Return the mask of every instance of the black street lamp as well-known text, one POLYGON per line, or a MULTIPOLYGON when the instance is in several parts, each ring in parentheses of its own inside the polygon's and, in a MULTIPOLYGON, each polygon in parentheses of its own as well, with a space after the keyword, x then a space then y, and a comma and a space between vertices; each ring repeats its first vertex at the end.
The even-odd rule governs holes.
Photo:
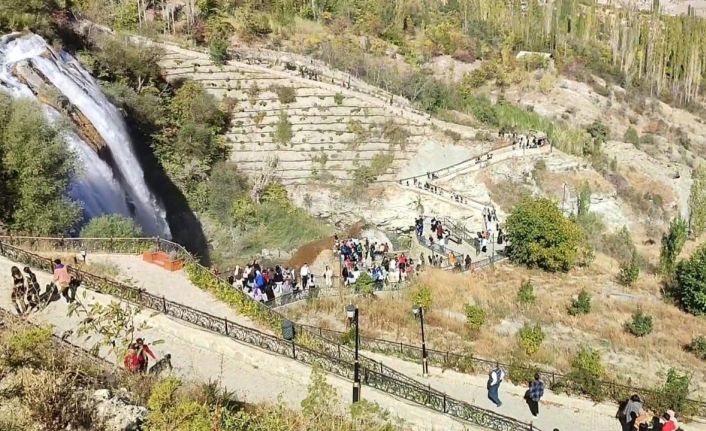
POLYGON ((350 303, 346 308, 346 313, 350 324, 355 326, 355 345, 354 368, 353 400, 353 404, 360 400, 360 375, 359 352, 359 314, 358 307, 350 303))
POLYGON ((425 342, 424 323, 424 310, 422 306, 414 304, 412 310, 415 316, 419 316, 421 325, 422 349, 422 359, 423 375, 427 375, 429 374, 428 370, 428 366, 427 353, 425 342))

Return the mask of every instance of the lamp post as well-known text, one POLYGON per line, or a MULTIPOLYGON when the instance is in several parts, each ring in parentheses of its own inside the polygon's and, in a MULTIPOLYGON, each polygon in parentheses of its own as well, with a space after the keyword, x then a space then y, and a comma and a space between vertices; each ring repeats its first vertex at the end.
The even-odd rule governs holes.
POLYGON ((353 399, 353 403, 360 401, 360 375, 359 352, 359 314, 358 307, 350 303, 346 308, 346 313, 350 324, 355 326, 355 343, 354 370, 353 399))
POLYGON ((422 306, 414 304, 412 310, 415 317, 419 316, 421 325, 422 349, 422 359, 423 375, 428 375, 428 366, 427 353, 425 341, 424 324, 424 310, 422 306))

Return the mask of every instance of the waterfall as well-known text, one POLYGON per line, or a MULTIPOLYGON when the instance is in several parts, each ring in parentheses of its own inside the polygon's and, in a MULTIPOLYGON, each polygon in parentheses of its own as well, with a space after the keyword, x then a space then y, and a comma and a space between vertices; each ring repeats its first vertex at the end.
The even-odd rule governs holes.
POLYGON ((127 128, 121 113, 108 100, 96 82, 74 57, 65 52, 56 53, 40 36, 32 34, 23 35, 12 34, 0 37, 0 88, 4 87, 14 97, 28 97, 38 99, 44 105, 47 118, 53 122, 60 116, 55 109, 36 95, 46 92, 46 86, 52 87, 67 100, 71 107, 86 119, 95 130, 112 157, 110 164, 98 155, 91 144, 72 131, 65 132, 66 142, 79 159, 80 169, 71 184, 71 196, 82 203, 87 217, 94 217, 102 214, 117 213, 133 217, 147 235, 171 236, 164 208, 145 184, 144 173, 135 155, 127 128), (44 82, 37 83, 36 74, 44 82))

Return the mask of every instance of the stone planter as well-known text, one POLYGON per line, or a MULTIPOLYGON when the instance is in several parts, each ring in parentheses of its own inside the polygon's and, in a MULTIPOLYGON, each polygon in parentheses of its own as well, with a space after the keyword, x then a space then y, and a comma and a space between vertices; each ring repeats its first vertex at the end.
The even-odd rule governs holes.
POLYGON ((154 252, 143 252, 143 261, 151 263, 160 266, 169 271, 177 271, 183 268, 183 261, 179 259, 172 259, 167 253, 160 251, 154 252))

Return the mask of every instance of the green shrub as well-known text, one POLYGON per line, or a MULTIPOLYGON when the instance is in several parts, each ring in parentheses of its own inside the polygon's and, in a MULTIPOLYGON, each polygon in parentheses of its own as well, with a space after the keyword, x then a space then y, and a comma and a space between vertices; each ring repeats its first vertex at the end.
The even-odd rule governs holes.
POLYGON ((632 321, 626 323, 626 329, 632 334, 638 337, 642 337, 651 333, 653 329, 653 321, 652 316, 646 314, 639 308, 632 316, 632 321))
POLYGON ((430 287, 426 285, 421 285, 416 289, 412 295, 412 303, 423 307, 425 311, 429 310, 433 303, 432 292, 430 287))
POLYGON ((534 286, 531 280, 526 280, 522 282, 517 295, 517 299, 520 304, 530 305, 535 303, 536 299, 536 296, 534 292, 534 286))
POLYGON ((568 313, 573 316, 584 314, 588 314, 591 310, 591 295, 583 288, 576 299, 573 299, 568 309, 568 313))
POLYGON ((690 351, 700 359, 706 360, 706 337, 702 336, 694 338, 686 348, 686 350, 690 351))
POLYGON ((688 312, 697 315, 706 315, 706 245, 702 245, 689 259, 682 260, 677 266, 676 273, 676 281, 675 294, 682 308, 688 312))
POLYGON ((219 65, 224 65, 230 58, 228 51, 228 45, 227 41, 222 38, 218 37, 211 40, 209 46, 209 55, 214 64, 219 65))
POLYGON ((526 364, 516 357, 513 357, 510 362, 508 368, 508 379, 515 384, 519 386, 524 386, 534 380, 535 374, 539 372, 538 368, 534 366, 526 364))
POLYGON ((8 332, 7 335, 1 338, 0 349, 2 349, 0 356, 0 363, 12 367, 41 366, 45 361, 46 355, 52 352, 53 347, 52 342, 52 331, 50 327, 30 327, 12 333, 8 332))
POLYGON ((628 287, 632 286, 638 278, 640 270, 639 264, 637 258, 637 254, 634 250, 631 260, 629 262, 625 262, 620 266, 620 270, 618 276, 618 280, 621 285, 628 287))
POLYGON ((277 94, 280 104, 290 104, 296 102, 296 92, 295 88, 286 86, 274 86, 273 91, 277 94))
POLYGON ((109 214, 91 219, 81 230, 80 235, 83 238, 116 238, 127 237, 131 238, 140 237, 143 235, 141 228, 130 218, 117 214, 109 214))
POLYGON ((610 132, 606 125, 604 125, 600 120, 596 120, 592 123, 586 127, 586 130, 591 136, 596 143, 601 144, 605 143, 609 139, 610 132))
POLYGON ((373 296, 375 289, 375 283, 371 276, 367 272, 363 272, 358 278, 354 284, 354 288, 356 292, 360 293, 366 296, 373 296))
POLYGON ((541 327, 538 323, 533 325, 525 323, 518 333, 518 342, 521 348, 530 356, 536 353, 539 349, 545 337, 545 335, 541 327))
POLYGON ((514 262, 523 264, 531 268, 537 267, 549 271, 568 271, 577 263, 579 245, 583 240, 583 234, 576 223, 566 218, 554 201, 543 198, 527 198, 514 208, 507 220, 506 226, 509 239, 512 246, 508 256, 514 262))
POLYGON ((654 399, 650 403, 650 408, 656 411, 660 411, 673 410, 678 412, 682 415, 686 415, 695 413, 692 406, 687 401, 689 392, 690 376, 686 374, 681 374, 676 370, 670 367, 665 382, 661 387, 656 388, 654 399))
POLYGON ((464 308, 467 321, 466 322, 470 330, 475 332, 479 330, 486 321, 486 312, 481 308, 475 305, 469 304, 465 304, 464 308))
POLYGON ((213 420, 207 406, 180 394, 179 391, 183 383, 175 377, 168 377, 155 385, 147 404, 149 411, 147 418, 147 430, 162 430, 205 431, 211 429, 210 424, 213 420))
POLYGON ((334 95, 334 100, 337 105, 342 105, 344 100, 344 97, 342 93, 339 92, 334 95))
POLYGON ((605 370, 602 364, 600 352, 583 346, 571 363, 572 369, 567 375, 565 379, 559 386, 570 392, 587 395, 593 399, 599 401, 605 398, 605 391, 601 383, 605 376, 605 370))
POLYGON ((667 279, 673 278, 677 258, 681 252, 688 236, 688 226, 686 220, 680 216, 676 216, 671 222, 668 232, 663 235, 661 243, 660 260, 660 273, 667 279))
POLYGON ((286 111, 281 111, 279 115, 278 121, 276 125, 275 133, 274 137, 276 142, 284 145, 289 144, 293 136, 292 125, 289 119, 286 111))
POLYGON ((635 128, 631 127, 629 127, 625 133, 624 136, 624 141, 628 143, 630 143, 636 146, 639 145, 639 137, 638 133, 635 128))

